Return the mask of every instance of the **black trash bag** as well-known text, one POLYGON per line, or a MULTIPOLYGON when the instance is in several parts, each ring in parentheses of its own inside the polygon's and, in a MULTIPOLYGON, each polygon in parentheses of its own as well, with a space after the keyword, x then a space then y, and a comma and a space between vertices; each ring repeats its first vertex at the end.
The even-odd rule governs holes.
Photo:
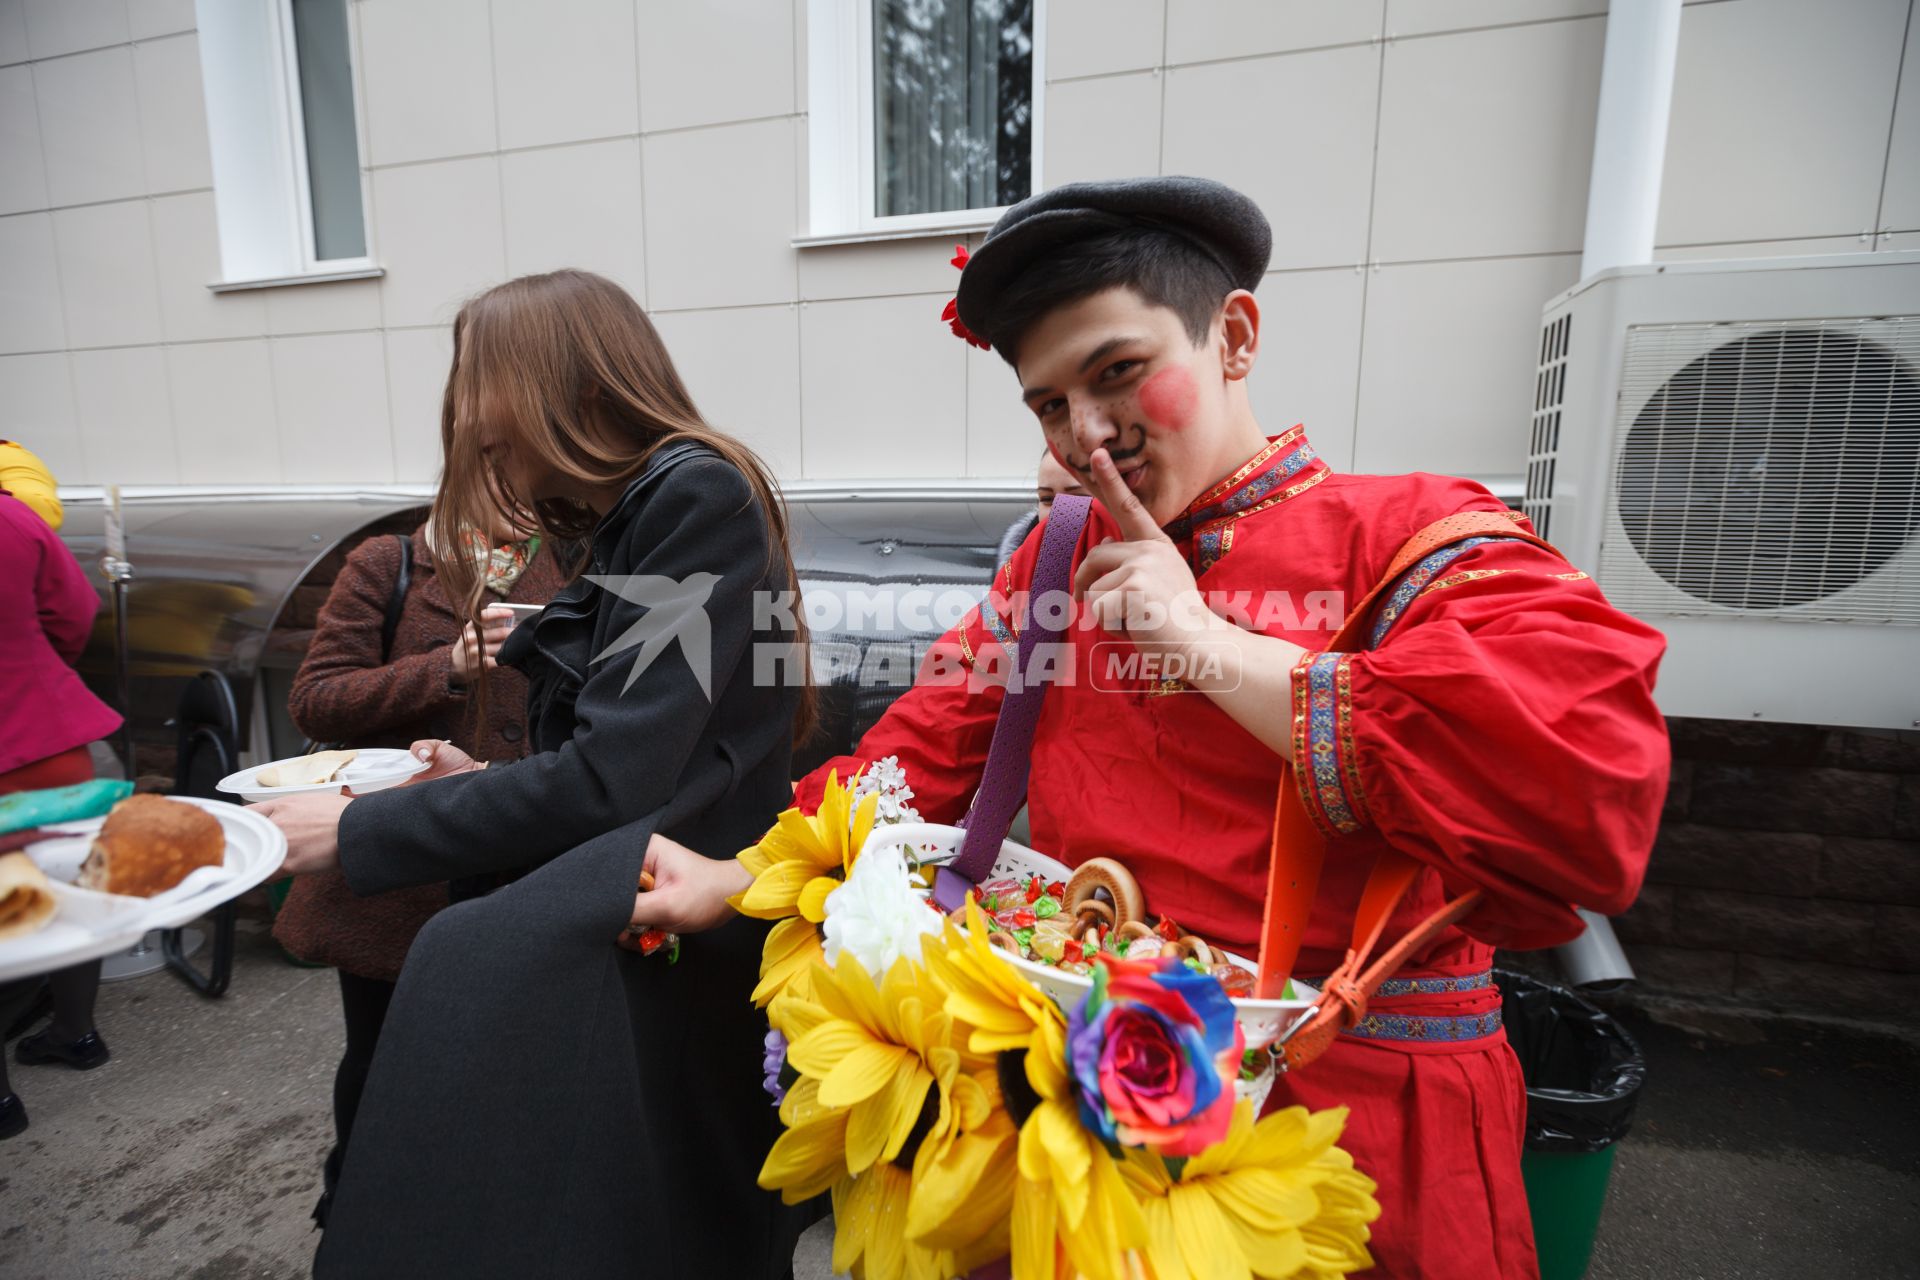
POLYGON ((1531 1151, 1572 1153, 1600 1151, 1620 1140, 1629 1130, 1646 1066, 1638 1044, 1612 1016, 1602 1011, 1571 990, 1551 985, 1512 970, 1494 971, 1503 995, 1503 1016, 1507 1036, 1521 1064, 1528 1095, 1526 1146, 1531 1151))

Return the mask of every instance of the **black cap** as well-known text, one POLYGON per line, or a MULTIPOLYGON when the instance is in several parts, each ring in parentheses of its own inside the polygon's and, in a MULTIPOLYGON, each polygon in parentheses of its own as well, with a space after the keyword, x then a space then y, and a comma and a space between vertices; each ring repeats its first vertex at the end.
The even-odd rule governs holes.
POLYGON ((1157 228, 1185 238, 1220 265, 1234 288, 1254 290, 1265 272, 1271 253, 1271 228, 1264 214, 1250 198, 1219 182, 1202 178, 1176 176, 1067 184, 1031 197, 1007 209, 966 263, 957 292, 958 315, 965 327, 991 342, 997 297, 1036 257, 1071 242, 1130 227, 1157 228))

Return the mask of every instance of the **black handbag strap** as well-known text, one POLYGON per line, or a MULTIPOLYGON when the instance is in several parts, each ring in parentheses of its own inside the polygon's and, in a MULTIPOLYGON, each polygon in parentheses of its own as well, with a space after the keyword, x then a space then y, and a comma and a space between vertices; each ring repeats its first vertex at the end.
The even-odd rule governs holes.
POLYGON ((381 661, 384 666, 389 660, 409 588, 412 570, 412 557, 411 538, 405 535, 395 534, 393 538, 398 545, 399 556, 397 573, 386 605, 381 636, 381 661))
MULTIPOLYGON (((412 569, 412 550, 410 536, 396 534, 392 536, 398 545, 398 570, 385 607, 381 635, 381 665, 386 665, 391 659, 391 652, 410 586, 412 569)), ((305 755, 320 751, 343 749, 346 744, 342 742, 323 742, 310 738, 304 741, 301 754, 305 755)))

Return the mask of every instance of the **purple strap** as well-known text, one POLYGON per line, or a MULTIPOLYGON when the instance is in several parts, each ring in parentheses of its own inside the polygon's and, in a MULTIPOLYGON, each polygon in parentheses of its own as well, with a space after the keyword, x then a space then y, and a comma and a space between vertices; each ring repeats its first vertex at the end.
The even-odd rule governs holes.
POLYGON ((1034 600, 1069 590, 1073 552, 1092 506, 1089 498, 1065 495, 1056 498, 1044 528, 1016 647, 1019 682, 1003 699, 978 791, 962 826, 968 831, 959 857, 936 873, 933 901, 949 913, 962 903, 968 891, 990 872, 1013 821, 1026 796, 1032 741, 1046 693, 1046 682, 1038 679, 1033 656, 1038 645, 1058 642, 1065 626, 1051 627, 1035 617, 1034 600))

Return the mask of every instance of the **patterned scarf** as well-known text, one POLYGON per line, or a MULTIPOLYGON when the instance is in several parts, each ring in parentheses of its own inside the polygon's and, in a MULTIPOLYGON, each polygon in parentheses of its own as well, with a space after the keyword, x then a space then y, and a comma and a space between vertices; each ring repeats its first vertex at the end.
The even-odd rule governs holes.
POLYGON ((482 531, 470 530, 463 535, 462 541, 484 574, 486 590, 501 598, 508 596, 539 548, 540 539, 536 536, 525 541, 493 546, 482 531))

